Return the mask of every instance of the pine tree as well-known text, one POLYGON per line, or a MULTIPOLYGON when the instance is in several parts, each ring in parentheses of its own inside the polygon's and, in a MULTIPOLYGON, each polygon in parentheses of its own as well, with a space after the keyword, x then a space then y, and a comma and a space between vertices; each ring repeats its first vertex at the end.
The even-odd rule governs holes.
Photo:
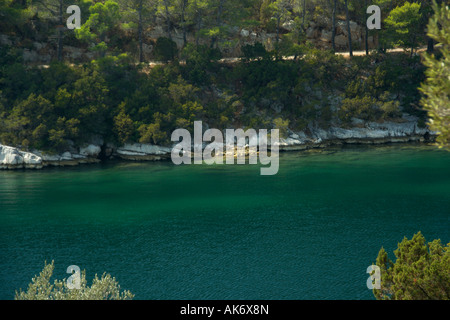
POLYGON ((450 243, 445 247, 442 245, 440 240, 435 240, 427 244, 425 239, 420 231, 409 240, 405 237, 394 252, 397 259, 394 263, 389 259, 385 250, 381 248, 376 261, 376 265, 380 267, 381 279, 381 289, 373 289, 374 295, 378 300, 450 300, 450 243))
POLYGON ((57 24, 57 57, 58 61, 63 61, 63 39, 65 27, 64 15, 67 7, 73 3, 67 0, 53 0, 49 1, 39 0, 35 0, 35 1, 39 7, 44 9, 49 12, 57 24))
POLYGON ((389 15, 385 20, 387 27, 387 31, 391 36, 393 43, 406 48, 411 48, 411 57, 413 54, 415 48, 421 43, 421 29, 422 27, 421 22, 422 18, 421 5, 420 3, 411 3, 407 1, 403 6, 397 7, 391 11, 389 15))
POLYGON ((349 50, 349 54, 351 58, 353 55, 352 45, 352 41, 350 25, 350 19, 348 5, 348 0, 345 0, 345 9, 346 13, 347 29, 348 36, 349 50))
POLYGON ((429 54, 425 54, 425 64, 428 68, 426 72, 427 80, 421 85, 421 90, 425 95, 422 100, 422 104, 427 111, 430 119, 429 124, 431 129, 438 132, 437 142, 440 147, 450 148, 450 80, 449 76, 450 72, 450 6, 443 4, 439 5, 434 1, 433 8, 435 13, 428 25, 428 36, 441 44, 439 55, 429 54))
POLYGON ((119 6, 115 1, 107 0, 105 3, 99 2, 92 4, 89 9, 90 15, 88 20, 82 25, 80 29, 75 30, 76 37, 80 40, 95 45, 94 49, 99 52, 103 56, 105 55, 108 47, 107 44, 107 39, 114 34, 114 31, 119 27, 121 14, 120 11, 119 6))

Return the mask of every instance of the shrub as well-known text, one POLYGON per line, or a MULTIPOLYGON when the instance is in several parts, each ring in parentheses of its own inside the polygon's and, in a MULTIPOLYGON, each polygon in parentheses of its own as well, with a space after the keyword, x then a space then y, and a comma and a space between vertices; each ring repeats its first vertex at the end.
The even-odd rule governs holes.
POLYGON ((383 103, 380 108, 383 113, 382 118, 386 120, 387 119, 399 118, 403 115, 402 114, 399 107, 399 102, 397 101, 389 101, 383 103))
POLYGON ((242 47, 241 50, 244 58, 248 60, 250 60, 256 58, 266 58, 268 54, 264 46, 259 42, 252 45, 248 44, 242 47))
POLYGON ((288 137, 288 133, 289 127, 288 129, 289 124, 289 120, 284 120, 281 118, 277 118, 273 120, 275 128, 279 130, 279 134, 280 138, 286 138, 288 137))
POLYGON ((167 138, 167 133, 162 131, 161 132, 160 124, 158 123, 151 123, 153 124, 145 125, 145 124, 140 126, 138 130, 141 136, 141 137, 139 141, 141 143, 154 143, 152 144, 164 143, 167 138))
POLYGON ((366 96, 362 98, 347 98, 342 101, 342 104, 338 112, 339 118, 345 123, 350 125, 352 118, 358 118, 367 121, 373 121, 378 119, 379 111, 377 100, 371 97, 366 96))
POLYGON ((20 289, 15 294, 15 300, 131 300, 135 296, 128 290, 122 291, 116 279, 110 275, 105 273, 99 279, 96 274, 91 286, 87 286, 85 271, 80 274, 80 289, 69 289, 65 280, 55 280, 53 284, 49 281, 53 274, 54 266, 54 261, 48 265, 46 262, 44 268, 39 275, 34 277, 28 287, 27 292, 20 289))
POLYGON ((381 279, 381 288, 372 290, 377 300, 449 300, 450 286, 450 243, 445 246, 442 245, 440 240, 435 240, 431 242, 427 243, 420 231, 409 240, 405 237, 394 252, 397 259, 394 264, 389 258, 386 251, 382 247, 376 260, 376 265, 380 267, 381 279))
POLYGON ((172 40, 168 38, 164 37, 161 37, 157 39, 154 50, 155 58, 163 62, 173 61, 176 57, 178 53, 178 49, 176 43, 172 40))

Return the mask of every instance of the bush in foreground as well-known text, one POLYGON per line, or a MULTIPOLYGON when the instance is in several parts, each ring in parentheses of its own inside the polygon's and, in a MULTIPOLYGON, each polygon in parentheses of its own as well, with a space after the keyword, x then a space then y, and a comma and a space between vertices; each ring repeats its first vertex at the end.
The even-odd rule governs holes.
POLYGON ((114 277, 105 273, 99 279, 96 274, 91 286, 87 286, 85 271, 81 272, 80 289, 69 289, 65 280, 55 280, 53 284, 50 281, 54 268, 54 262, 48 264, 46 262, 44 268, 39 275, 34 277, 28 287, 27 291, 18 290, 15 295, 15 300, 131 300, 134 296, 131 292, 126 290, 121 293, 120 286, 114 277))
POLYGON ((394 251, 395 255, 397 259, 395 263, 390 260, 384 248, 381 249, 376 260, 376 265, 380 267, 381 277, 381 289, 374 289, 373 292, 377 300, 450 300, 450 242, 445 248, 438 239, 426 244, 424 236, 419 232, 410 240, 404 238, 402 242, 398 244, 398 249, 394 251))

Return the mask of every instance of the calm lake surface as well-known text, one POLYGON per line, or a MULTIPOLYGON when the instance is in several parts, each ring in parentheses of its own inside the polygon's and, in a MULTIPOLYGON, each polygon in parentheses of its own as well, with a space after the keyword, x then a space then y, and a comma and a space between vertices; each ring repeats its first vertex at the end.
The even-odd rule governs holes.
POLYGON ((322 151, 285 153, 281 155, 279 174, 272 176, 260 176, 260 165, 176 166, 168 162, 146 163, 113 163, 66 168, 51 168, 39 171, 0 171, 0 299, 13 299, 15 290, 27 287, 32 278, 42 270, 45 261, 55 260, 55 278, 67 278, 66 270, 69 265, 77 265, 86 272, 89 284, 96 273, 108 272, 117 279, 121 286, 135 294, 135 299, 373 299, 372 292, 366 288, 366 270, 375 260, 382 245, 394 260, 393 251, 405 236, 410 238, 420 230, 428 241, 438 238, 447 244, 450 240, 450 153, 426 146, 398 145, 379 147, 357 147, 322 151))

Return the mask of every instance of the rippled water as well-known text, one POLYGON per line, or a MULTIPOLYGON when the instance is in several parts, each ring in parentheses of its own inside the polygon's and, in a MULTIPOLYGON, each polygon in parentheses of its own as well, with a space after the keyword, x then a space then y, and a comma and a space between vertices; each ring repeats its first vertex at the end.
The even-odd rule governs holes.
POLYGON ((381 245, 391 253, 401 240, 421 230, 428 241, 439 237, 445 243, 450 242, 450 153, 423 146, 389 146, 373 148, 364 147, 282 154, 279 173, 275 176, 259 176, 259 166, 244 165, 200 166, 175 166, 168 162, 146 163, 114 163, 37 171, 0 172, 0 299, 13 299, 15 289, 26 288, 32 277, 42 269, 45 260, 55 260, 55 277, 67 279, 66 268, 74 264, 86 270, 88 281, 106 271, 117 278, 122 287, 136 293, 136 299, 373 299, 372 292, 366 288, 366 268, 374 262, 381 245))

